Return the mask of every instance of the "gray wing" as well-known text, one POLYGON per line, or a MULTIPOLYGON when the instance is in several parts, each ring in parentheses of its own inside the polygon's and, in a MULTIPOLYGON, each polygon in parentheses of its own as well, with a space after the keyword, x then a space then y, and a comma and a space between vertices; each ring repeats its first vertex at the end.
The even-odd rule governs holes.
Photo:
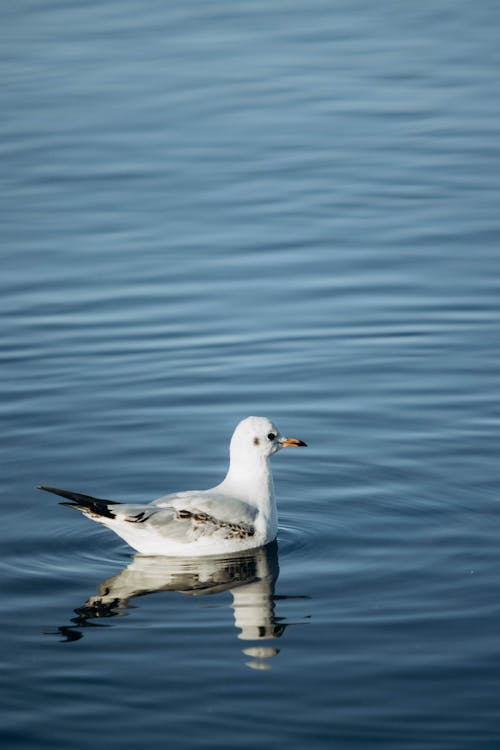
POLYGON ((115 514, 116 522, 126 525, 141 527, 169 540, 184 543, 194 542, 205 536, 226 539, 245 538, 253 536, 255 532, 253 522, 245 520, 232 521, 220 518, 197 508, 190 509, 158 506, 151 504, 147 506, 123 504, 113 509, 115 514))
POLYGON ((136 530, 144 529, 168 540, 184 543, 194 542, 204 536, 208 536, 222 539, 247 538, 254 535, 254 524, 256 509, 238 499, 212 491, 186 492, 166 496, 148 505, 132 504, 125 504, 51 487, 41 486, 37 488, 62 496, 71 502, 65 504, 78 510, 91 519, 113 528, 119 535, 134 546, 132 539, 136 530))
POLYGON ((233 523, 253 524, 257 514, 256 508, 237 498, 212 490, 205 491, 189 491, 170 494, 153 501, 148 507, 153 508, 170 508, 179 511, 189 511, 195 514, 203 513, 224 522, 233 523))

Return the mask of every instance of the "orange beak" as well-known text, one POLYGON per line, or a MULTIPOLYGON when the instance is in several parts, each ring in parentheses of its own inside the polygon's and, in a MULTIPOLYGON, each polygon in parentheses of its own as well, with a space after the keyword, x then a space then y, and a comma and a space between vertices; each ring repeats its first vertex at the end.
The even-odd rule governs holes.
POLYGON ((294 446, 306 447, 308 445, 304 442, 296 438, 286 437, 282 437, 279 442, 280 442, 281 447, 294 446))

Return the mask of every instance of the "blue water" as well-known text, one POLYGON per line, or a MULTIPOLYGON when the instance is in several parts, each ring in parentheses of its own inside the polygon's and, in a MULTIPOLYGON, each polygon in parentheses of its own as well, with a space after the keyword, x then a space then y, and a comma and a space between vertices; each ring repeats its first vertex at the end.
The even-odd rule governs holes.
POLYGON ((2 747, 35 750, 158 748, 382 748, 440 750, 498 748, 500 725, 500 543, 499 489, 500 407, 500 7, 494 2, 368 3, 319 0, 241 3, 20 0, 0 8, 1 370, 1 722, 2 747), (281 524, 277 547, 210 563, 139 557, 118 538, 32 488, 44 483, 118 500, 148 501, 169 491, 211 486, 225 474, 228 440, 236 422, 250 414, 268 415, 287 433, 308 441, 308 450, 283 452, 273 460, 281 524))

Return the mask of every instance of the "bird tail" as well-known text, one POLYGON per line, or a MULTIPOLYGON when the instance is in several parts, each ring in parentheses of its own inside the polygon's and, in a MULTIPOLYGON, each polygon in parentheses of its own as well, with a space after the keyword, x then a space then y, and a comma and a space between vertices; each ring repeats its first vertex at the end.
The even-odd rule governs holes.
POLYGON ((63 505, 79 510, 88 516, 95 519, 104 518, 114 519, 116 515, 109 506, 120 505, 120 503, 110 500, 96 498, 83 494, 56 488, 44 486, 37 486, 36 489, 52 493, 63 497, 70 501, 61 503, 63 505))

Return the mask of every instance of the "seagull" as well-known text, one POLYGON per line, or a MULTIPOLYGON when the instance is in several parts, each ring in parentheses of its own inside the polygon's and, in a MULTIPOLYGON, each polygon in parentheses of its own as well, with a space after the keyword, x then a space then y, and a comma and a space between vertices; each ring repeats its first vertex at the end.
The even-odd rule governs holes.
POLYGON ((78 493, 41 485, 36 488, 61 496, 70 502, 61 503, 80 511, 87 517, 109 528, 140 553, 145 555, 198 556, 229 553, 259 547, 273 541, 277 534, 277 514, 272 475, 269 463, 270 457, 282 448, 290 446, 306 446, 305 442, 296 438, 283 437, 274 423, 267 418, 252 416, 240 421, 231 438, 229 468, 223 481, 211 489, 175 492, 161 497, 148 504, 131 504, 96 498, 78 493))

